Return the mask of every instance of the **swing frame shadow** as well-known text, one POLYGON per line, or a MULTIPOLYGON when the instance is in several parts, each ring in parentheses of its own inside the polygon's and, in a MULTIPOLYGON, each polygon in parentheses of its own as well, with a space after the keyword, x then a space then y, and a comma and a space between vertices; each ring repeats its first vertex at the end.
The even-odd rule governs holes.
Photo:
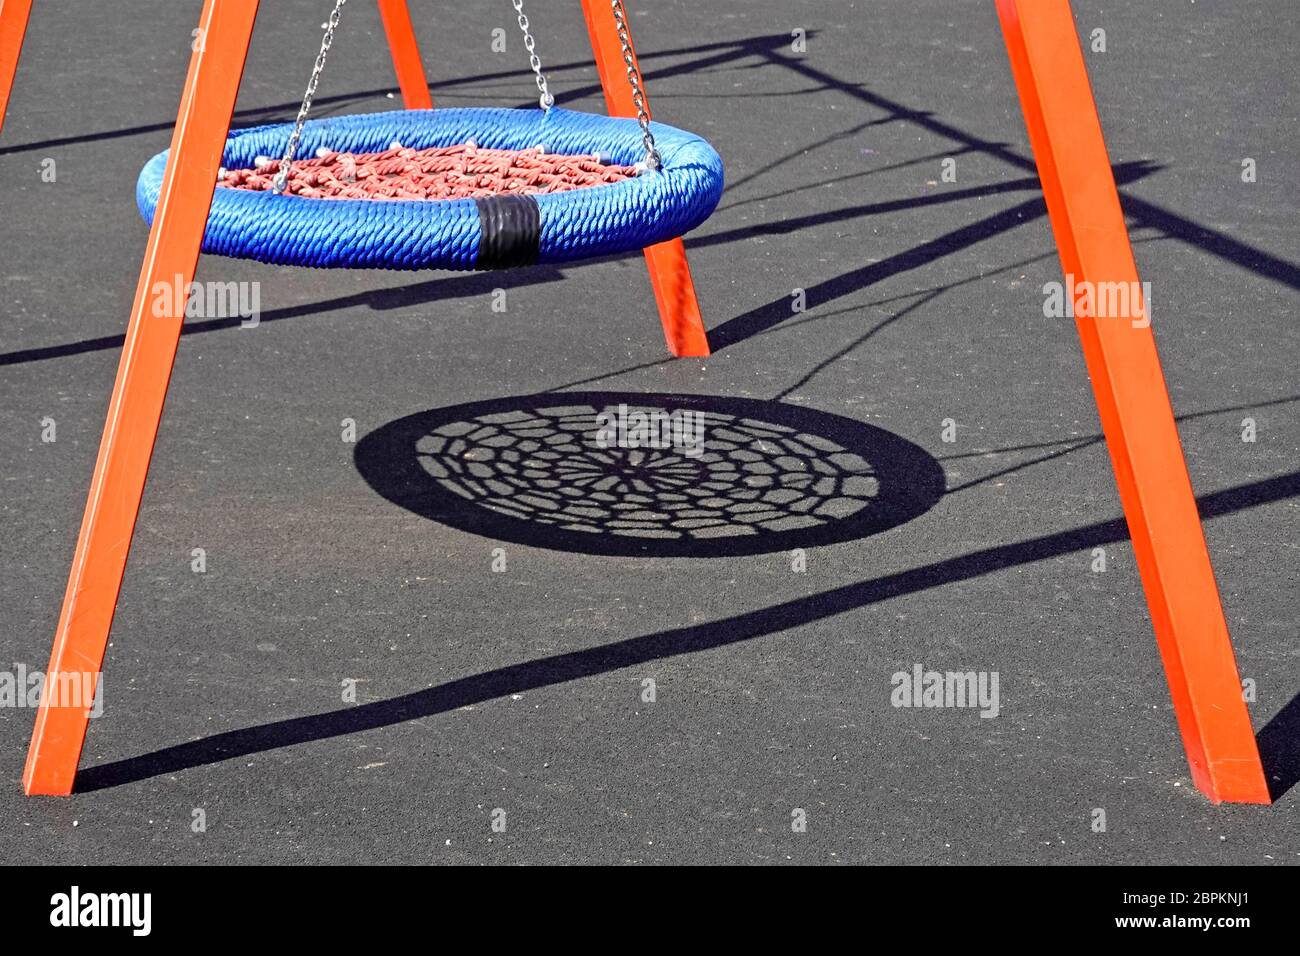
MULTIPOLYGON (((388 727, 523 693, 683 655, 706 652, 866 608, 882 602, 1046 560, 1130 540, 1124 519, 1112 519, 988 548, 705 623, 669 629, 587 649, 538 658, 458 678, 400 696, 214 734, 131 757, 86 767, 77 776, 76 793, 89 793, 292 746, 388 727)), ((1260 730, 1257 739, 1269 781, 1271 799, 1279 799, 1300 781, 1300 699, 1297 695, 1260 730)), ((1206 521, 1300 496, 1300 470, 1204 495, 1197 502, 1206 521)))

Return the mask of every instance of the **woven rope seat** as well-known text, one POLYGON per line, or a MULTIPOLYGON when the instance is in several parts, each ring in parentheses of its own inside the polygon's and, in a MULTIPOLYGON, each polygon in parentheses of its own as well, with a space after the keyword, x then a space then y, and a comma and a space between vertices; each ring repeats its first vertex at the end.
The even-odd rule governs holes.
MULTIPOLYGON (((285 192, 306 198, 421 199, 485 198, 500 194, 530 195, 618 182, 638 175, 635 167, 606 165, 599 156, 581 157, 545 153, 541 147, 528 151, 489 149, 471 143, 417 150, 396 144, 384 153, 341 153, 322 150, 316 159, 291 162, 285 192)), ((276 175, 283 167, 283 161, 269 160, 255 169, 225 170, 216 185, 261 192, 274 188, 276 175)))
MULTIPOLYGON (((663 124, 651 123, 662 164, 657 171, 637 166, 646 153, 637 121, 571 111, 467 108, 384 112, 309 121, 303 127, 299 155, 317 158, 293 162, 283 195, 269 188, 285 145, 294 124, 281 124, 234 131, 229 136, 203 242, 203 252, 276 264, 316 267, 468 270, 563 262, 636 250, 679 236, 701 224, 715 209, 723 188, 722 160, 703 138, 663 124)), ((152 222, 168 157, 167 151, 150 160, 139 177, 136 200, 146 221, 152 222)))

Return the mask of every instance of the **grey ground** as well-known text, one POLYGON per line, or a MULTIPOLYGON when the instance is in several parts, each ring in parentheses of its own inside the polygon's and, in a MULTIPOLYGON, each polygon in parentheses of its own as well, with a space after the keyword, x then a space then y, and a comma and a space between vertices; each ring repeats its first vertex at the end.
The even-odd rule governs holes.
MULTIPOLYGON (((261 281, 263 324, 199 323, 183 338, 106 664, 107 713, 90 728, 79 796, 25 800, 18 785, 32 712, 0 709, 0 858, 7 862, 515 862, 1300 863, 1296 791, 1297 599, 1297 247, 1295 22, 1290 2, 1074 3, 1079 30, 1106 29, 1108 52, 1087 57, 1144 278, 1153 281, 1157 336, 1243 675, 1259 688, 1251 712, 1283 792, 1272 807, 1213 807, 1192 788, 1128 541, 1109 543, 1105 575, 1089 566, 1121 511, 1073 325, 1041 316, 1041 285, 1060 276, 991 2, 701 2, 634 3, 633 23, 658 118, 708 136, 726 160, 729 188, 716 215, 686 241, 706 319, 722 348, 711 360, 666 361, 641 257, 499 275, 324 273, 204 258, 199 279, 261 281), (380 497, 359 475, 338 423, 351 416, 362 434, 415 411, 578 386, 586 389, 741 396, 839 414, 900 434, 941 461, 950 491, 928 512, 886 533, 811 550, 807 574, 792 574, 788 556, 615 558, 507 544, 508 572, 490 573, 492 541, 424 519, 380 497), (889 674, 914 665, 1000 672, 1003 715, 891 708, 889 674), (345 678, 358 680, 360 713, 339 700, 345 678), (939 183, 942 157, 957 156, 958 182, 939 183), (793 288, 808 289, 809 311, 790 315, 793 288), (1259 182, 1241 183, 1241 158, 1257 159, 1259 182), (207 550, 207 574, 190 572, 193 547, 207 550), (808 30, 807 53, 790 52, 792 29, 808 30), (507 288, 508 313, 490 311, 495 287, 507 288), (1107 810, 1107 833, 1089 829, 1092 808, 1107 810), (808 811, 807 833, 791 832, 792 809, 808 811), (1242 418, 1257 420, 1258 441, 1241 442, 1242 418), (638 699, 645 677, 658 681, 656 703, 638 699), (955 445, 939 438, 947 417, 960 422, 955 445), (207 833, 191 832, 193 809, 206 810, 207 833), (492 809, 506 810, 506 832, 491 832, 492 809)), ((3 662, 45 665, 146 234, 132 202, 138 168, 167 144, 200 1, 64 3, 37 5, 0 149, 0 616, 3 662), (57 420, 57 442, 39 440, 44 417, 57 420), (41 182, 43 159, 57 161, 57 183, 41 182)), ((489 52, 492 28, 514 29, 508 5, 413 3, 436 99, 444 105, 525 105, 532 87, 512 32, 507 55, 489 52)), ((290 119, 318 42, 322 0, 264 3, 240 98, 238 123, 290 119)), ((353 2, 321 89, 320 114, 393 108, 392 75, 373 5, 353 2)), ((565 106, 603 109, 577 3, 534 5, 537 41, 565 106)))

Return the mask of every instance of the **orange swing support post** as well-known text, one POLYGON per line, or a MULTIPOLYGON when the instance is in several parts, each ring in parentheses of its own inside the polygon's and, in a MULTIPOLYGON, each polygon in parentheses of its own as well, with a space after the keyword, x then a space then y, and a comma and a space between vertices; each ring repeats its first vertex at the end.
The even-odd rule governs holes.
POLYGON ((0 128, 2 128, 30 15, 33 0, 0 0, 0 128))
MULTIPOLYGON (((679 357, 703 357, 711 353, 682 239, 677 238, 645 248, 644 253, 667 345, 672 354, 679 357)), ((608 111, 611 116, 636 118, 637 113, 624 61, 618 23, 609 0, 581 0, 608 111)), ((641 77, 629 29, 627 33, 628 46, 632 51, 632 66, 641 77)), ((647 95, 644 106, 648 116, 650 109, 647 95)))
POLYGON ((191 286, 260 0, 206 0, 199 27, 204 41, 192 56, 171 144, 171 153, 149 237, 49 665, 23 777, 27 794, 70 795, 86 732, 90 697, 97 685, 184 318, 170 295, 156 296, 156 287, 191 286), (50 691, 67 685, 87 689, 89 693, 62 695, 50 691))
POLYGON ((420 55, 407 0, 378 0, 379 10, 390 48, 405 109, 433 109, 433 103, 424 67, 420 55))
POLYGON ((1214 802, 1269 803, 1269 794, 1150 323, 1149 304, 1141 298, 1138 274, 1070 6, 1068 0, 995 0, 1064 273, 1081 289, 1127 288, 1130 306, 1123 315, 1075 317, 1194 784, 1214 802))

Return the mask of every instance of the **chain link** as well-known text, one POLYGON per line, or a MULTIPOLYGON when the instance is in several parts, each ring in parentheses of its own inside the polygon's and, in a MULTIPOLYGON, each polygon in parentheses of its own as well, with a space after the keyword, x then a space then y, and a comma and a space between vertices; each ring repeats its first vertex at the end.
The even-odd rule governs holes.
POLYGON ((523 10, 522 0, 512 0, 512 4, 518 16, 518 24, 524 38, 524 43, 540 94, 539 102, 542 109, 547 110, 551 109, 555 101, 549 90, 547 79, 542 69, 541 61, 535 51, 535 42, 530 30, 529 21, 523 10))
POLYGON ((622 54, 642 135, 646 153, 644 164, 649 170, 658 170, 661 165, 661 158, 656 146, 654 136, 650 129, 650 120, 646 107, 646 99, 632 46, 626 16, 626 11, 621 0, 611 0, 611 5, 622 50, 622 54))
MULTIPOLYGON (((304 125, 309 115, 320 78, 347 0, 337 0, 326 24, 321 46, 292 131, 280 163, 280 170, 273 179, 272 191, 277 194, 284 193, 290 166, 296 155, 304 125)), ((646 153, 644 164, 650 170, 660 169, 661 161, 650 126, 644 90, 632 47, 625 9, 622 0, 610 0, 622 50, 622 54, 646 153)), ((529 21, 523 10, 523 0, 511 0, 518 17, 518 23, 540 95, 539 104, 545 110, 551 109, 555 103, 531 34, 529 21)))
POLYGON ((275 194, 282 194, 285 188, 290 166, 296 154, 300 142, 302 130, 310 112, 319 81, 341 17, 342 8, 348 0, 336 0, 335 6, 326 24, 321 46, 292 132, 280 163, 280 170, 273 179, 272 190, 275 194))

